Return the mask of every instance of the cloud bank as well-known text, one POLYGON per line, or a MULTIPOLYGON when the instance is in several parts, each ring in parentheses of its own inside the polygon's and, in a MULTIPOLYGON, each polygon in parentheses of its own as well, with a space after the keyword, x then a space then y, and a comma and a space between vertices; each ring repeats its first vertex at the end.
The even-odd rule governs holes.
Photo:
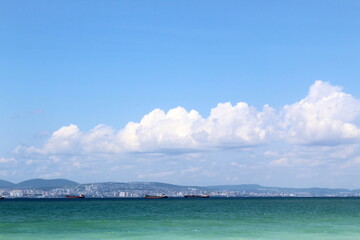
POLYGON ((188 111, 180 106, 166 112, 160 109, 156 109, 147 114, 138 122, 129 122, 124 128, 117 130, 109 126, 101 124, 88 131, 82 131, 74 124, 64 126, 52 133, 50 137, 42 147, 19 147, 16 152, 24 152, 28 154, 42 154, 47 155, 68 154, 72 155, 89 154, 112 154, 137 152, 148 153, 181 153, 232 148, 253 147, 266 144, 271 141, 280 141, 288 144, 301 145, 332 146, 357 142, 360 138, 360 130, 357 123, 360 112, 360 100, 355 98, 351 95, 343 92, 342 88, 323 81, 316 81, 310 88, 307 96, 296 103, 277 109, 265 105, 260 111, 244 102, 240 102, 234 105, 230 103, 220 103, 211 110, 208 117, 203 117, 195 110, 188 111))

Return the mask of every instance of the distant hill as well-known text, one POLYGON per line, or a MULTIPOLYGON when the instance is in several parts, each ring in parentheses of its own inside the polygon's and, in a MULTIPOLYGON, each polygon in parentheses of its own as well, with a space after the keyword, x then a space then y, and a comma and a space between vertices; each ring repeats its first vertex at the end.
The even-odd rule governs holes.
POLYGON ((224 194, 230 196, 281 196, 285 195, 304 196, 355 196, 353 195, 360 196, 360 189, 351 190, 347 189, 315 188, 293 188, 271 187, 263 186, 255 184, 229 185, 207 186, 185 186, 154 182, 131 182, 127 183, 113 182, 107 182, 80 184, 76 182, 64 179, 32 179, 15 184, 4 180, 0 180, 0 189, 23 189, 44 190, 46 191, 55 190, 62 194, 65 192, 72 192, 72 194, 80 194, 85 192, 92 197, 115 196, 121 192, 129 192, 137 194, 140 196, 143 194, 172 194, 178 197, 177 193, 186 194, 198 194, 211 193, 215 196, 224 196, 224 194))
POLYGON ((0 189, 3 188, 10 188, 14 186, 15 186, 15 184, 8 181, 2 180, 0 180, 0 189))
POLYGON ((49 180, 43 179, 30 179, 32 180, 27 180, 19 183, 12 187, 21 188, 21 189, 25 188, 29 188, 42 189, 46 190, 56 188, 79 185, 79 183, 72 181, 64 179, 47 179, 49 180))
POLYGON ((165 183, 155 182, 131 182, 126 184, 129 186, 127 187, 141 190, 142 189, 146 190, 147 189, 157 189, 161 190, 162 189, 166 190, 169 189, 178 190, 182 190, 192 188, 200 189, 202 187, 194 186, 185 186, 169 184, 165 183))

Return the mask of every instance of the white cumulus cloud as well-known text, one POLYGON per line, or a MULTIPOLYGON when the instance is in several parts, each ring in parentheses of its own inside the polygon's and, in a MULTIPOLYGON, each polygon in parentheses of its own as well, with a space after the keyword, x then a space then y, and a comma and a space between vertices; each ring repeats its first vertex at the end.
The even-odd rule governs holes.
POLYGON ((260 112, 244 103, 241 102, 233 106, 229 103, 223 103, 212 109, 209 118, 203 118, 196 110, 186 111, 183 107, 178 107, 165 112, 160 109, 156 109, 143 117, 140 122, 130 122, 122 129, 117 131, 110 127, 103 125, 99 125, 89 131, 85 132, 80 131, 79 127, 73 124, 62 127, 53 133, 42 148, 28 147, 24 149, 27 153, 56 154, 69 154, 137 152, 187 152, 210 149, 251 146, 264 143, 273 130, 273 126, 269 123, 274 117, 274 113, 273 109, 266 105, 260 112))
POLYGON ((333 86, 329 83, 321 81, 316 81, 311 87, 307 96, 300 101, 294 104, 283 107, 283 120, 281 124, 283 128, 283 134, 290 143, 317 145, 336 145, 360 139, 360 130, 354 122, 360 113, 360 101, 349 94, 344 93, 341 88, 337 86, 333 86))
POLYGON ((210 150, 247 147, 267 144, 270 140, 281 141, 288 144, 313 145, 337 145, 360 140, 360 130, 355 122, 360 113, 360 101, 349 94, 343 92, 341 88, 322 81, 316 81, 310 88, 308 95, 300 101, 277 110, 266 105, 260 111, 244 102, 240 102, 234 105, 230 103, 220 103, 211 110, 208 117, 204 117, 194 110, 189 111, 179 106, 166 112, 160 109, 156 109, 147 114, 138 122, 129 122, 124 128, 117 130, 111 127, 101 124, 88 131, 82 131, 74 124, 62 127, 53 133, 43 146, 39 148, 31 147, 21 147, 16 150, 31 153, 56 155, 61 154, 109 154, 135 152, 169 153, 174 152, 194 152, 204 150, 210 150))

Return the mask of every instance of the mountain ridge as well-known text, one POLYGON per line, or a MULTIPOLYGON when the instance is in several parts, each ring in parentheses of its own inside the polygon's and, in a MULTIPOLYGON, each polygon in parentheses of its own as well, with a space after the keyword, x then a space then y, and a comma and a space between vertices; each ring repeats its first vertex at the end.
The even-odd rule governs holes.
POLYGON ((25 189, 30 188, 41 189, 46 190, 61 187, 79 185, 79 183, 70 180, 64 179, 45 179, 37 178, 35 179, 31 179, 20 182, 16 184, 8 181, 2 180, 0 178, 0 188, 10 188, 25 189))
POLYGON ((332 194, 348 192, 351 193, 360 193, 360 189, 356 189, 352 190, 344 188, 324 188, 316 187, 300 188, 278 187, 270 187, 257 184, 220 185, 200 186, 188 186, 157 182, 102 182, 81 184, 67 179, 45 179, 37 178, 23 181, 16 184, 5 180, 0 180, 0 188, 7 189, 30 189, 28 188, 47 190, 66 187, 83 187, 91 185, 96 185, 106 187, 112 186, 112 188, 127 189, 140 189, 144 190, 149 189, 160 189, 158 190, 176 189, 180 190, 187 189, 192 189, 192 188, 205 191, 231 191, 244 192, 267 193, 277 193, 282 192, 290 194, 293 193, 305 192, 311 194, 332 194))
POLYGON ((11 187, 15 185, 14 183, 4 180, 1 180, 0 178, 0 188, 11 187))

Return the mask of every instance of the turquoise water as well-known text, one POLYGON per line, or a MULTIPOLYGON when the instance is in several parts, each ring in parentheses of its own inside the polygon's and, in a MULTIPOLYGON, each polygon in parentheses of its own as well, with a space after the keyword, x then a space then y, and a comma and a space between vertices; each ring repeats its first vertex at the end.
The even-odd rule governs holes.
POLYGON ((360 239, 360 199, 350 198, 211 198, 209 199, 66 199, 52 199, 4 200, 0 201, 0 239, 22 240, 43 239, 62 239, 67 240, 78 239, 131 239, 135 240, 156 239, 217 239, 236 240, 284 239, 353 240, 360 239))

